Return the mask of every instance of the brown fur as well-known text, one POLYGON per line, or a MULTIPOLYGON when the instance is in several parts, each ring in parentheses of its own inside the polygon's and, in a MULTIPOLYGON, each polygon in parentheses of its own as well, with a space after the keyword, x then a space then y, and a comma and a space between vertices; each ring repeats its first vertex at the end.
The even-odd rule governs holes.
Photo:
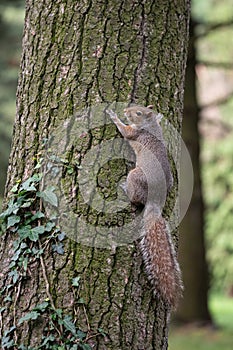
POLYGON ((170 237, 166 223, 163 217, 161 217, 152 222, 145 222, 144 227, 146 233, 140 243, 143 255, 143 259, 145 263, 145 268, 154 289, 155 293, 159 296, 173 308, 171 309, 176 309, 183 289, 182 285, 180 268, 177 262, 176 255, 170 237))

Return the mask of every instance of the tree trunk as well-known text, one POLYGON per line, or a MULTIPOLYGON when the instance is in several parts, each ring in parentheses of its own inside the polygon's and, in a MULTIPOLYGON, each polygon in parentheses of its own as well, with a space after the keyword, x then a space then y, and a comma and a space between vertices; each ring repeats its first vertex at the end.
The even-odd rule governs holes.
POLYGON ((194 187, 192 199, 187 213, 180 225, 180 233, 179 258, 183 272, 184 284, 184 296, 177 312, 176 317, 179 321, 186 322, 197 322, 204 323, 212 321, 210 315, 208 308, 208 272, 205 254, 204 227, 204 206, 202 194, 201 173, 200 161, 199 157, 200 151, 199 133, 198 128, 199 110, 197 101, 196 86, 196 75, 195 71, 196 61, 196 55, 194 29, 193 23, 191 21, 190 30, 190 36, 188 58, 186 74, 184 105, 183 138, 191 156, 194 173, 194 187))
MULTIPOLYGON (((17 97, 17 112, 7 180, 5 204, 8 229, 1 240, 1 279, 2 301, 1 318, 2 348, 25 348, 82 349, 167 349, 168 311, 162 302, 154 298, 144 271, 140 252, 130 236, 115 244, 108 244, 109 236, 114 240, 115 231, 134 219, 137 213, 129 211, 127 204, 119 214, 111 211, 112 202, 119 192, 114 186, 125 174, 132 159, 131 155, 119 160, 119 153, 125 146, 118 138, 114 144, 113 139, 119 135, 114 127, 102 112, 109 103, 123 101, 119 108, 130 103, 144 105, 153 104, 180 132, 183 101, 183 86, 188 32, 189 0, 177 0, 104 2, 98 1, 67 2, 47 0, 37 1, 27 0, 21 69, 17 97), (93 171, 101 198, 91 191, 88 175, 93 171), (66 206, 72 209, 78 218, 74 233, 72 222, 66 215, 66 206), (115 155, 101 159, 99 155, 105 146, 115 148, 115 155), (54 226, 54 222, 65 228, 66 236, 54 226), (60 192, 45 186, 49 184, 60 186, 60 192), (43 179, 32 177, 38 171, 43 173, 43 179), (57 198, 61 209, 58 213, 52 209, 58 205, 57 198), (14 202, 10 200, 13 186, 14 202), (29 182, 21 182, 29 178, 29 182)), ((178 143, 178 138, 171 143, 178 143)))

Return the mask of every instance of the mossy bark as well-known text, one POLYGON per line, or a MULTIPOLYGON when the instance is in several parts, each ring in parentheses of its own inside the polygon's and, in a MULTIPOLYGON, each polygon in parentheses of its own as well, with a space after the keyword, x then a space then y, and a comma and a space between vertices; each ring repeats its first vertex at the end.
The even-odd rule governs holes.
MULTIPOLYGON (((39 154, 43 153, 44 140, 48 138, 59 125, 68 120, 79 111, 102 102, 107 103, 123 101, 127 103, 133 102, 142 105, 154 104, 159 112, 163 113, 177 130, 180 131, 182 118, 184 78, 188 32, 189 8, 189 0, 127 1, 75 1, 27 0, 21 69, 17 95, 17 108, 6 190, 6 199, 11 188, 17 180, 24 179, 31 175, 39 154)), ((47 248, 43 256, 44 266, 39 262, 30 262, 30 275, 12 294, 12 302, 8 303, 2 317, 5 330, 17 323, 17 320, 34 306, 47 298, 48 290, 53 298, 55 307, 63 309, 77 319, 77 328, 96 332, 100 327, 107 335, 90 338, 89 344, 98 349, 167 349, 168 314, 162 302, 153 298, 147 278, 144 274, 141 256, 136 244, 119 247, 113 250, 85 246, 67 238, 64 255, 59 255, 47 248), (73 291, 71 280, 77 276, 82 277, 78 296, 73 291), (76 301, 81 298, 85 306, 76 301)), ((45 318, 39 322, 23 323, 14 333, 18 344, 34 348, 39 345, 47 322, 45 318)), ((86 135, 79 145, 83 151, 79 153, 81 165, 84 154, 94 146, 117 134, 114 127, 100 129, 93 129, 91 135, 86 135)), ((3 236, 1 244, 1 281, 7 284, 10 258, 12 254, 12 242, 15 238, 8 234, 3 236)), ((109 177, 114 179, 114 171, 103 168, 102 172, 109 172, 109 177)))

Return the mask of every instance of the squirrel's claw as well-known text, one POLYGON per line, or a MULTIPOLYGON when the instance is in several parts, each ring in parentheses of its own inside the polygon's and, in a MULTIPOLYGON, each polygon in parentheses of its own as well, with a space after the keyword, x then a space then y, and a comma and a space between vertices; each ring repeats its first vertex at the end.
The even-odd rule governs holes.
POLYGON ((117 115, 114 111, 113 113, 113 110, 109 109, 111 110, 106 110, 106 112, 110 117, 112 120, 116 120, 117 119, 117 115))

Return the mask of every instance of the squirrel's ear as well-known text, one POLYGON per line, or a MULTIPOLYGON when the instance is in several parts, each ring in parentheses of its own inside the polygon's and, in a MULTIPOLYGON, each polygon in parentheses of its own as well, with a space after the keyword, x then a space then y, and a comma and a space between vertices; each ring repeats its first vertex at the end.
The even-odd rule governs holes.
POLYGON ((153 105, 149 105, 145 108, 152 109, 155 107, 153 105))
POLYGON ((152 118, 154 114, 154 113, 155 112, 151 111, 147 113, 146 114, 147 118, 152 118))

